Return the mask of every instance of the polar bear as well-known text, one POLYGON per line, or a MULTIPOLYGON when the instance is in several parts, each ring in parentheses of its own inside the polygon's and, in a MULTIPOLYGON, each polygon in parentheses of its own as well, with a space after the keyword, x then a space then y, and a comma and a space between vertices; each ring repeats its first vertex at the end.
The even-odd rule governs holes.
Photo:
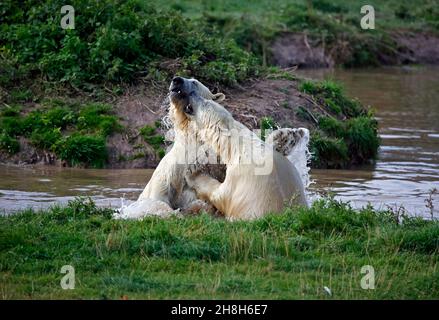
MULTIPOLYGON (((171 102, 168 117, 174 127, 167 132, 173 137, 174 145, 161 161, 137 201, 128 206, 124 206, 115 214, 115 218, 140 219, 148 215, 166 217, 176 213, 181 210, 186 213, 197 213, 201 211, 211 212, 215 210, 212 205, 198 198, 192 188, 188 188, 184 177, 189 165, 194 170, 211 176, 223 182, 225 175, 225 165, 218 165, 218 159, 213 165, 204 162, 216 157, 215 152, 204 145, 198 147, 193 134, 189 131, 180 129, 178 112, 171 102)), ((286 128, 273 131, 267 139, 277 150, 286 156, 290 156, 294 153, 303 153, 296 148, 307 130, 303 128, 295 129, 286 128)), ((213 94, 208 88, 196 79, 186 79, 182 77, 175 77, 172 81, 169 88, 170 93, 187 92, 194 92, 204 98, 220 102, 225 99, 224 93, 213 94)), ((295 156, 294 161, 296 167, 298 162, 295 156)), ((306 168, 306 160, 304 160, 304 165, 306 168)))
MULTIPOLYGON (((195 192, 190 188, 187 187, 184 175, 189 165, 192 165, 200 169, 199 160, 199 156, 210 152, 205 149, 197 147, 194 137, 185 130, 181 130, 178 121, 178 117, 175 117, 176 110, 171 102, 169 112, 169 117, 173 124, 174 136, 174 142, 170 151, 163 157, 137 201, 128 206, 122 206, 115 215, 115 218, 134 219, 140 219, 148 215, 156 215, 164 217, 174 214, 181 210, 185 212, 213 211, 212 206, 201 200, 197 199, 195 192)), ((174 77, 171 82, 169 89, 170 93, 185 92, 195 92, 200 96, 206 99, 220 101, 225 100, 225 95, 222 93, 213 94, 208 88, 199 81, 195 79, 186 79, 182 77, 174 77)), ((214 171, 211 167, 203 165, 201 171, 212 174, 218 177, 220 173, 214 171)))
POLYGON ((225 179, 222 183, 214 178, 196 170, 186 174, 187 184, 195 190, 199 198, 208 201, 225 215, 229 219, 254 219, 260 217, 269 212, 279 212, 287 205, 299 204, 307 206, 303 184, 297 170, 289 160, 260 139, 257 135, 235 119, 223 106, 211 100, 206 100, 195 92, 173 91, 170 96, 174 111, 175 124, 182 133, 186 133, 194 136, 216 152, 227 166, 225 179), (269 170, 263 169, 258 171, 258 167, 262 163, 264 168, 269 164, 269 170))

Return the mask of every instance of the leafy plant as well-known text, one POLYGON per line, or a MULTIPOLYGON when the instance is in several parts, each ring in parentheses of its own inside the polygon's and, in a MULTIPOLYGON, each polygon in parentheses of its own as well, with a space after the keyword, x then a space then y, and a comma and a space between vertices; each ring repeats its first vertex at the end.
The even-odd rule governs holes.
POLYGON ((270 117, 262 117, 260 121, 261 134, 261 138, 264 142, 265 141, 266 135, 266 130, 272 130, 274 129, 276 125, 274 120, 270 117))
POLYGON ((19 151, 20 147, 19 143, 17 139, 11 137, 4 133, 1 133, 0 136, 0 150, 2 150, 12 155, 13 154, 17 153, 19 151))
MULTIPOLYGON (((76 18, 76 28, 72 30, 64 30, 59 27, 59 17, 54 18, 53 13, 59 11, 60 3, 56 0, 49 0, 44 2, 28 1, 18 6, 11 0, 6 0, 2 6, 3 10, 2 16, 7 15, 0 37, 0 43, 5 44, 5 49, 9 54, 4 56, 7 61, 15 61, 19 64, 52 80, 71 83, 76 86, 85 87, 87 83, 119 82, 130 82, 143 75, 150 74, 159 67, 159 71, 174 73, 178 70, 169 70, 159 65, 162 60, 179 59, 178 68, 182 73, 197 74, 197 78, 210 82, 233 84, 256 72, 257 66, 253 56, 238 46, 234 40, 213 36, 208 36, 197 22, 185 18, 177 11, 158 11, 151 5, 141 1, 129 0, 116 1, 112 0, 93 2, 78 0, 71 3, 79 14, 76 18)), ((12 74, 14 65, 12 62, 7 65, 12 74)), ((16 98, 30 97, 19 94, 16 98)))
POLYGON ((50 150, 51 150, 54 145, 62 138, 62 136, 60 128, 53 128, 55 129, 43 130, 38 130, 34 131, 31 135, 31 143, 35 146, 41 149, 50 150))
POLYGON ((146 125, 140 129, 140 134, 142 135, 146 142, 152 146, 154 150, 159 151, 161 150, 160 154, 164 153, 162 151, 163 149, 160 147, 163 145, 165 141, 165 137, 156 133, 156 128, 152 126, 148 125, 146 125))
POLYGON ((58 142, 55 147, 56 154, 63 160, 67 161, 72 166, 82 165, 87 167, 102 168, 105 164, 107 160, 107 151, 104 138, 99 136, 75 134, 62 139, 58 142))
POLYGON ((348 152, 348 148, 344 140, 340 138, 336 138, 328 137, 322 134, 318 131, 314 131, 311 135, 310 142, 310 151, 312 155, 312 161, 315 167, 320 167, 339 168, 345 166, 349 159, 348 152))
POLYGON ((87 131, 91 132, 96 131, 106 137, 122 129, 121 125, 120 125, 116 116, 111 114, 111 106, 105 104, 97 103, 93 103, 81 108, 79 112, 78 119, 78 129, 87 131))
POLYGON ((367 117, 359 117, 357 118, 349 119, 346 124, 347 129, 346 134, 346 139, 348 142, 350 151, 356 163, 363 163, 369 159, 374 159, 376 158, 380 142, 377 132, 377 122, 375 119, 367 117))

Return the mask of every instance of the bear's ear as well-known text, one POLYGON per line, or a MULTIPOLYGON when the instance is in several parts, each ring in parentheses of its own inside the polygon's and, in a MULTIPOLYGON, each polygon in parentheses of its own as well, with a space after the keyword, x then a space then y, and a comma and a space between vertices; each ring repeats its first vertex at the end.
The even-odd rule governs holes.
POLYGON ((225 99, 225 95, 222 93, 217 93, 212 95, 212 100, 218 102, 220 102, 224 100, 225 99))

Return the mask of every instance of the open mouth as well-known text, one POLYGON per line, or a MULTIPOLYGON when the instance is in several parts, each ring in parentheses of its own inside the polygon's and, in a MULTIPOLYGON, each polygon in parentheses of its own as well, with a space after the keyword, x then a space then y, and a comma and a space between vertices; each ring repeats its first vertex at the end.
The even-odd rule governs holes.
POLYGON ((170 91, 173 92, 180 94, 181 92, 181 88, 174 87, 173 89, 172 87, 170 91))

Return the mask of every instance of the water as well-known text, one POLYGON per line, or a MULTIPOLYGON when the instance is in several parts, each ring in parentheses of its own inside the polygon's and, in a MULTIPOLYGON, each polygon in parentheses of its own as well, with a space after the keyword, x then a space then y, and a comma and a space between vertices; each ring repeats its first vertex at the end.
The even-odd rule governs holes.
POLYGON ((153 169, 139 169, 111 170, 63 168, 46 166, 26 167, 8 166, 0 165, 0 215, 26 208, 44 209, 55 203, 64 204, 78 196, 90 196, 98 205, 118 208, 121 204, 121 198, 125 197, 125 205, 137 198, 152 175, 153 169))
MULTIPOLYGON (((429 216, 430 212, 425 205, 425 200, 433 187, 439 188, 439 67, 421 67, 419 68, 384 68, 365 70, 308 70, 300 73, 306 77, 320 79, 334 79, 343 83, 349 96, 358 98, 363 104, 372 106, 376 111, 376 117, 379 121, 379 132, 382 142, 379 152, 378 160, 374 166, 366 166, 350 170, 312 170, 311 174, 316 182, 312 189, 319 191, 331 191, 340 199, 351 202, 356 208, 370 203, 379 208, 402 206, 413 215, 429 216)), ((439 217, 439 193, 434 199, 436 217, 439 217)))
MULTIPOLYGON (((340 199, 351 202, 354 207, 361 207, 369 203, 379 209, 388 206, 404 206, 411 214, 429 216, 424 200, 428 197, 429 190, 435 187, 439 189, 439 67, 423 67, 419 68, 385 68, 366 70, 308 70, 300 73, 311 78, 332 78, 342 82, 350 96, 356 97, 364 104, 374 106, 380 126, 379 130, 382 141, 377 164, 348 170, 311 170, 311 178, 316 182, 312 186, 312 191, 322 193, 330 191, 340 199)), ((0 213, 7 213, 28 207, 45 208, 56 202, 65 203, 77 196, 89 196, 100 205, 120 207, 122 196, 126 199, 125 204, 136 199, 150 178, 152 170, 89 170, 48 167, 26 167, 0 166, 0 213)), ((435 215, 439 217, 439 195, 434 199, 435 215)))

